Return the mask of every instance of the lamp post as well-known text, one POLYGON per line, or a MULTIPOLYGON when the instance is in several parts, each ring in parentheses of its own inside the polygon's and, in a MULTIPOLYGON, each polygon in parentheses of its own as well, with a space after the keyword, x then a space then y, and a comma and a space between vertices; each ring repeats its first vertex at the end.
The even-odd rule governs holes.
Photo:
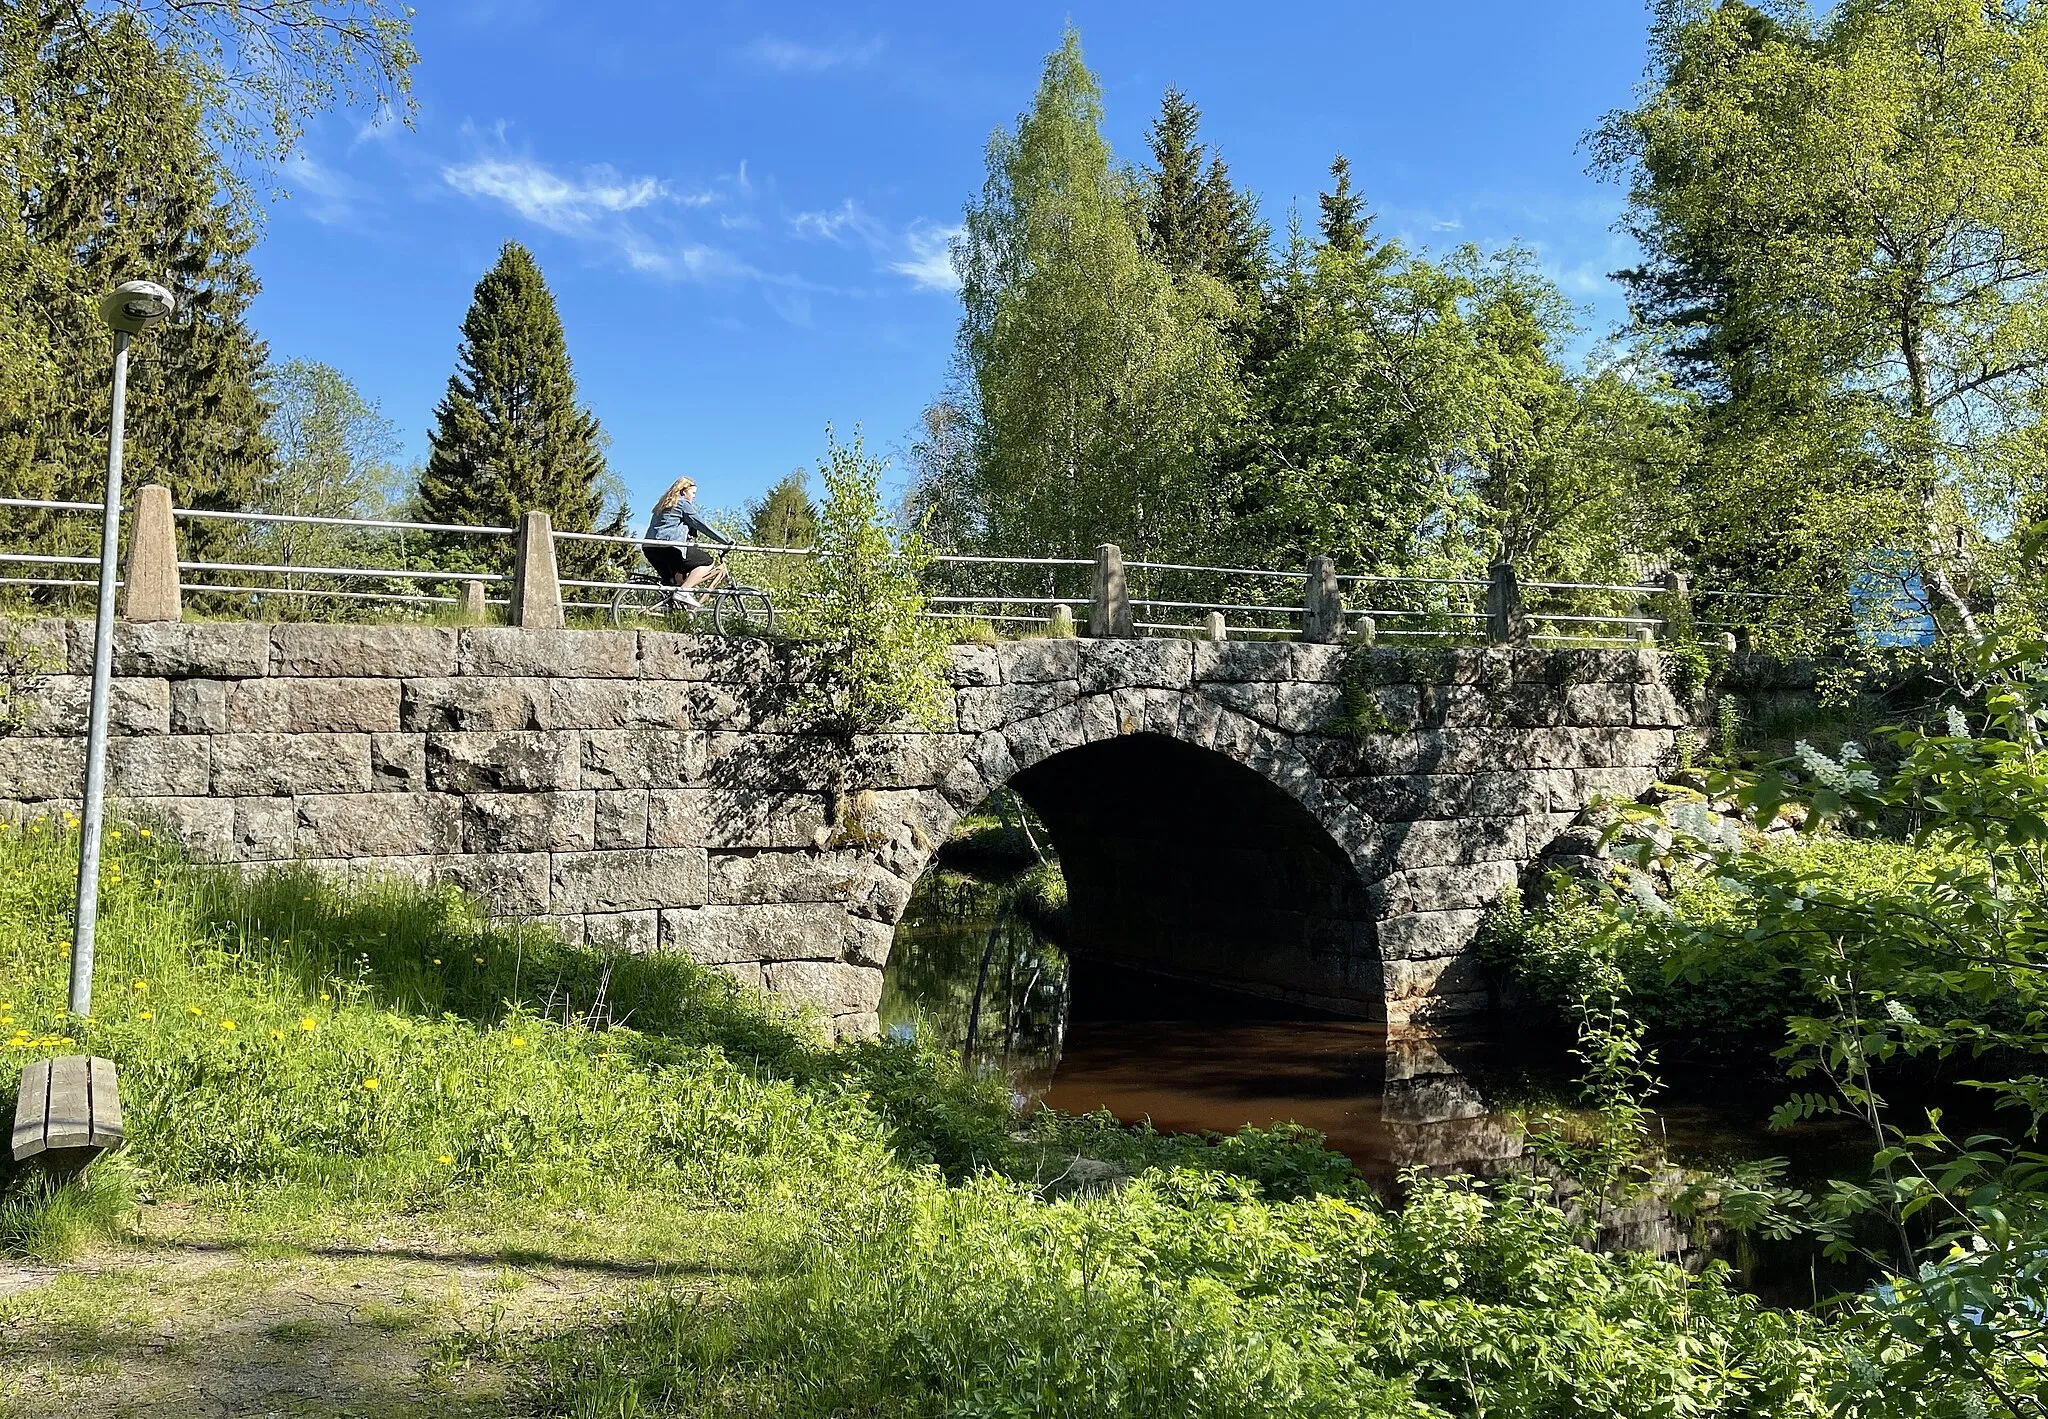
POLYGON ((159 324, 176 308, 172 292, 150 281, 125 281, 100 300, 99 312, 115 334, 108 473, 105 494, 95 625, 95 637, 81 821, 81 836, 68 1003, 74 1017, 90 1014, 101 831, 104 808, 106 748, 113 646, 127 368, 130 338, 159 324))

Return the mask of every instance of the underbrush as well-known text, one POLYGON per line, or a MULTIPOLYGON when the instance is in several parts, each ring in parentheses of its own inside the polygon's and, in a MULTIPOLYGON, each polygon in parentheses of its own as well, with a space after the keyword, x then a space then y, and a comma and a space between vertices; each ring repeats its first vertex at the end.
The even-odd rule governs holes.
MULTIPOLYGON (((1619 996, 1665 1060, 1760 1061, 1785 1042, 1786 1018, 1819 1005, 1801 974, 1773 942, 1750 930, 1739 894, 1718 878, 1681 869, 1655 906, 1594 893, 1568 875, 1554 877, 1540 903, 1526 904, 1514 893, 1496 903, 1480 936, 1488 962, 1561 1017, 1572 1018, 1582 1002, 1619 996), (1706 957, 1691 945, 1695 927, 1713 928, 1716 949, 1706 957)), ((1951 854, 1885 839, 1798 837, 1762 844, 1759 856, 1861 896, 1878 913, 1911 882, 1924 882, 1960 861, 1951 854)))
POLYGON ((784 1415, 1218 1416, 1635 1415, 1806 1415, 1819 1413, 1835 1366, 1808 1320, 1766 1311, 1722 1285, 1643 1258, 1612 1262, 1573 1248, 1562 1214, 1539 1198, 1419 1178, 1405 1210, 1391 1215, 1366 1201, 1320 1194, 1283 1202, 1262 1198, 1253 1184, 1213 1173, 1160 1170, 1107 1195, 1052 1203, 994 1176, 952 1189, 919 1177, 851 1198, 814 1231, 794 1266, 725 1307, 679 1297, 649 1303, 595 1343, 581 1335, 543 1348, 540 1388, 547 1405, 586 1414, 784 1415))
POLYGON ((0 986, 10 1062, 86 1048, 118 1064, 131 1148, 66 1191, 17 1176, 0 1211, 0 1246, 52 1256, 119 1222, 129 1187, 181 1193, 242 1218, 267 1241, 329 1235, 348 1222, 471 1229, 508 1215, 566 1235, 594 1215, 661 1220, 669 1257, 720 1245, 719 1285, 629 1309, 621 1321, 522 1354, 543 1409, 565 1413, 1015 1415, 1813 1414, 1835 1361, 1811 1322, 1764 1312, 1715 1273, 1699 1279, 1648 1258, 1603 1259, 1574 1247, 1568 1220, 1539 1193, 1421 1180, 1399 1214, 1374 1201, 1348 1163, 1300 1128, 1189 1138, 1042 1111, 1020 1129, 1003 1085, 913 1046, 872 1041, 824 1047, 811 1025, 688 959, 570 949, 542 930, 489 923, 460 895, 392 882, 342 889, 289 866, 251 877, 185 864, 172 846, 132 828, 108 837, 95 1016, 76 1038, 64 1034, 65 939, 75 836, 36 827, 0 829, 0 986))

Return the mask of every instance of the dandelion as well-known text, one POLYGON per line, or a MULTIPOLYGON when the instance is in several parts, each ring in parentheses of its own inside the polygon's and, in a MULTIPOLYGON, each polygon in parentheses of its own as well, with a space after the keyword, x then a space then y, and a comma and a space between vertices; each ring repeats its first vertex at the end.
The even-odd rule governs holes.
POLYGON ((442 965, 442 959, 437 957, 438 958, 433 958, 432 963, 437 966, 442 965))
POLYGON ((362 1086, 365 1090, 376 1091, 380 1086, 380 1081, 374 1077, 369 1077, 362 1080, 362 1086))
POLYGON ((285 1039, 284 1031, 277 1029, 272 1029, 269 1033, 273 1042, 281 1042, 285 1039))
POLYGON ((202 1014, 201 1008, 195 1006, 187 1006, 187 1014, 194 1016, 198 1016, 202 1014))
POLYGON ((133 983, 133 989, 139 993, 145 993, 149 990, 148 982, 144 979, 137 978, 133 983))
POLYGON ((322 992, 318 998, 323 1002, 328 1002, 331 996, 326 992, 322 992))
POLYGON ((145 829, 139 831, 139 838, 147 839, 152 836, 151 830, 145 829))
POLYGON ((107 837, 111 841, 120 841, 121 835, 118 829, 112 829, 108 831, 107 837))
POLYGON ((316 1031, 318 1027, 316 1021, 310 1017, 303 1017, 300 1023, 300 1028, 302 1032, 310 1033, 316 1031))
POLYGON ((482 966, 485 962, 483 956, 478 955, 473 958, 475 963, 482 966))
POLYGON ((144 1021, 148 1021, 153 1019, 154 1015, 153 1011, 148 1010, 144 1010, 139 1013, 139 1018, 144 1021))
POLYGON ((451 1155, 443 1154, 438 1156, 438 1162, 444 1165, 453 1165, 454 1159, 451 1155))
POLYGON ((224 1031, 232 1032, 237 1028, 236 1022, 231 1019, 223 1019, 220 1023, 220 1028, 224 1031))
POLYGON ((523 1048, 526 1043, 524 1037, 518 1036, 513 1036, 510 1041, 511 1048, 523 1048))

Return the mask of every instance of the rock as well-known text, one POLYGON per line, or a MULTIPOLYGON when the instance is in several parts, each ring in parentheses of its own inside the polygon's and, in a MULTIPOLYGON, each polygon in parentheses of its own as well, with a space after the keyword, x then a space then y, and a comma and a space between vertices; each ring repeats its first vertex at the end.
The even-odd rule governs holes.
POLYGON ((276 674, 287 676, 350 678, 448 676, 455 672, 456 632, 450 628, 425 626, 306 624, 285 624, 275 628, 276 674))

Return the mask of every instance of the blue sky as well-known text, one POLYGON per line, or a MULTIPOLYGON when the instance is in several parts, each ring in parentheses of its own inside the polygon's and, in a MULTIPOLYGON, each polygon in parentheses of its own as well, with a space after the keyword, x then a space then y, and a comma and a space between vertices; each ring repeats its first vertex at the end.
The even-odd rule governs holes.
POLYGON ((1345 151, 1385 233, 1428 247, 1523 241, 1601 329, 1623 314, 1607 274, 1631 255, 1613 231, 1621 194, 1587 175, 1580 139, 1605 111, 1628 102, 1642 67, 1646 11, 1639 2, 1278 5, 1207 4, 800 5, 569 3, 564 0, 458 0, 419 7, 415 127, 330 115, 282 177, 255 262, 265 286, 254 316, 276 359, 319 359, 341 368, 400 428, 406 459, 421 457, 474 284, 508 237, 534 249, 561 307, 581 393, 604 424, 637 512, 678 472, 691 472, 711 505, 733 506, 822 451, 825 425, 864 427, 871 449, 898 454, 948 375, 957 310, 944 244, 983 178, 985 141, 1028 103, 1044 59, 1071 18, 1104 88, 1108 136, 1121 157, 1135 159, 1164 87, 1177 84, 1202 106, 1205 132, 1279 229, 1295 201, 1310 219, 1333 152, 1345 151))

